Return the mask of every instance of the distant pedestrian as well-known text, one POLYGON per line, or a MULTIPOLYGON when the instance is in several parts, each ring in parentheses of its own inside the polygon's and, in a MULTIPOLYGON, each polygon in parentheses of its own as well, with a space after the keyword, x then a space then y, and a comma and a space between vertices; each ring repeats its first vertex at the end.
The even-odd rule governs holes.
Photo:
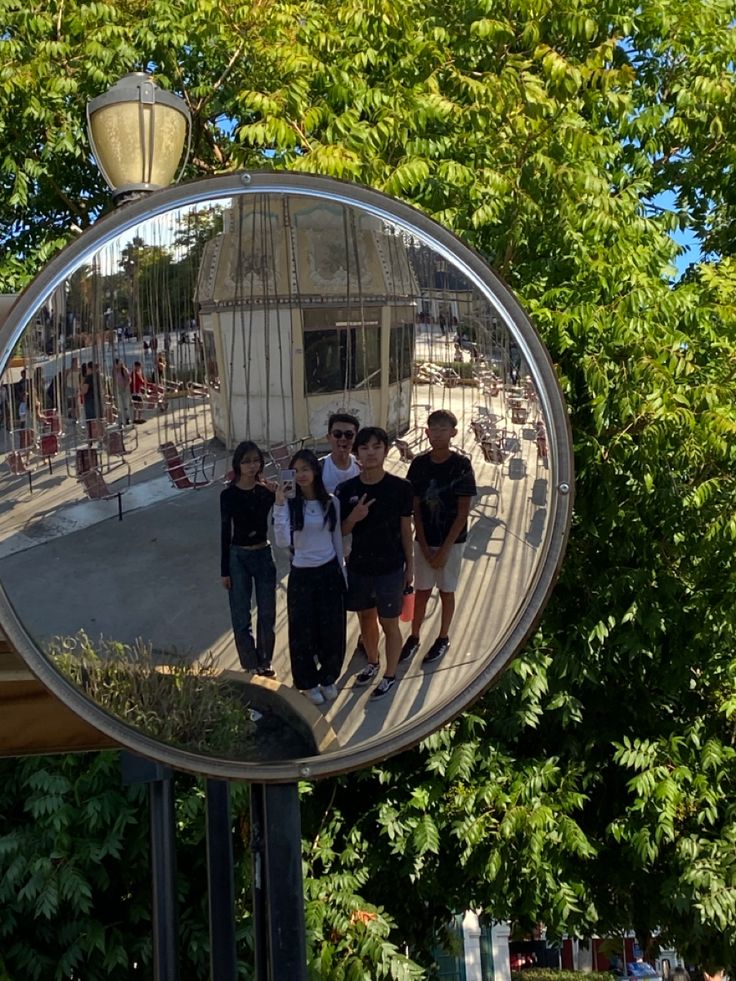
POLYGON ((87 371, 82 386, 82 393, 84 404, 85 418, 88 430, 88 436, 92 437, 93 432, 92 421, 102 419, 104 411, 104 399, 100 374, 98 365, 88 362, 87 371))
POLYGON ((134 363, 133 370, 130 381, 131 395, 131 399, 133 406, 133 423, 138 424, 143 424, 143 406, 144 396, 147 390, 147 383, 143 372, 143 368, 141 362, 137 360, 134 363))
POLYGON ((77 357, 72 357, 71 362, 69 367, 64 369, 62 375, 66 406, 66 412, 68 419, 77 420, 80 414, 80 372, 79 361, 77 357))
POLYGON ((116 357, 113 373, 113 383, 118 414, 120 424, 129 424, 132 418, 131 381, 131 375, 125 363, 116 357))

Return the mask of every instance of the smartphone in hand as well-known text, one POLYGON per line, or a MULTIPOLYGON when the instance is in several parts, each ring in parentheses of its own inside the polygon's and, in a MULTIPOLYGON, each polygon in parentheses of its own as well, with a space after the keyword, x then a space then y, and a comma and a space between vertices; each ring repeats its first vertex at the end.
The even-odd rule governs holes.
POLYGON ((279 481, 284 495, 287 499, 295 497, 295 470, 291 469, 280 470, 279 481))

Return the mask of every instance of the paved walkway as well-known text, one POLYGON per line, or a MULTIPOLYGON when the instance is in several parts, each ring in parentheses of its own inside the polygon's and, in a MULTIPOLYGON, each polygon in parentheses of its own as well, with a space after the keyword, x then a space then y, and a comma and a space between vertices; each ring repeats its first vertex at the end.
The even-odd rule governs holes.
MULTIPOLYGON (((212 654, 223 671, 239 669, 232 639, 227 599, 219 577, 219 496, 222 480, 199 490, 176 490, 167 483, 158 449, 166 421, 152 417, 138 429, 139 445, 130 458, 134 484, 123 497, 124 521, 117 521, 117 503, 80 500, 79 487, 60 459, 55 462, 53 474, 38 474, 32 495, 25 480, 6 476, 0 483, 0 579, 28 631, 43 645, 53 637, 84 631, 130 643, 140 637, 160 651, 175 651, 193 659, 212 654)), ((512 424, 501 394, 478 404, 478 388, 437 389, 419 385, 414 387, 416 426, 404 437, 416 451, 427 447, 422 432, 428 406, 447 405, 464 421, 457 440, 472 456, 479 492, 465 551, 451 648, 443 660, 425 669, 420 663, 424 652, 436 635, 439 611, 434 597, 430 604, 420 651, 402 670, 395 693, 376 704, 369 704, 370 688, 354 689, 353 678, 364 662, 351 655, 356 641, 356 617, 349 615, 348 653, 337 700, 323 710, 341 745, 354 745, 432 711, 437 699, 462 690, 494 651, 517 615, 520 603, 534 576, 546 521, 547 471, 537 457, 532 426, 512 424), (484 412, 506 429, 508 454, 502 463, 486 463, 467 428, 472 415, 484 412)), ((277 635, 275 666, 282 682, 291 685, 286 633, 285 584, 289 566, 286 554, 278 552, 277 635)), ((407 468, 393 448, 389 458, 391 469, 403 475, 407 468)), ((217 473, 224 474, 228 459, 221 449, 217 473)))

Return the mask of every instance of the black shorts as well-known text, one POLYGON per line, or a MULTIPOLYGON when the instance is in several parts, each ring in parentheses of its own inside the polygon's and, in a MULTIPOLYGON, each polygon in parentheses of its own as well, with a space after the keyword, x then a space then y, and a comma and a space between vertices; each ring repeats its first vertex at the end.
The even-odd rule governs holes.
POLYGON ((391 619, 399 616, 402 607, 405 576, 403 567, 385 574, 370 574, 356 573, 348 567, 348 589, 345 603, 346 609, 357 612, 377 608, 378 616, 383 619, 391 619))

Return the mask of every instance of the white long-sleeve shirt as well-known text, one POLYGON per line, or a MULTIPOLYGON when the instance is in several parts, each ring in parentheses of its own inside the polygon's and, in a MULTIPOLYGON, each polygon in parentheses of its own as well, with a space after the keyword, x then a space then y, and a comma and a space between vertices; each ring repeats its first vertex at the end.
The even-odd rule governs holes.
POLYGON ((293 546, 293 566, 299 568, 314 568, 325 564, 337 558, 340 567, 344 577, 346 576, 341 529, 339 501, 332 495, 330 496, 335 508, 336 518, 335 528, 331 532, 329 521, 325 522, 323 505, 318 501, 304 500, 304 528, 300 531, 295 530, 292 539, 290 516, 288 503, 273 506, 274 538, 276 546, 283 548, 293 546))

